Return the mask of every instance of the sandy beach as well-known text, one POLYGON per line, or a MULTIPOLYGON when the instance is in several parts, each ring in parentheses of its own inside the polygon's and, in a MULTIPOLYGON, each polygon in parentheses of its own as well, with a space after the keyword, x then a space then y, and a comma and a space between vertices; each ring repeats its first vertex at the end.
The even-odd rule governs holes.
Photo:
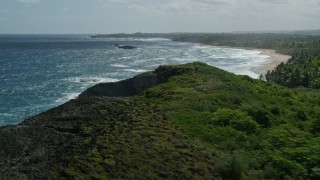
POLYGON ((268 70, 273 70, 276 66, 282 62, 284 62, 288 61, 291 57, 292 56, 276 53, 275 50, 267 49, 254 49, 260 51, 261 51, 260 55, 266 55, 270 57, 270 61, 267 63, 266 63, 259 67, 252 69, 255 73, 260 74, 266 74, 268 70))
POLYGON ((206 45, 204 44, 203 46, 215 48, 233 48, 251 50, 256 50, 262 52, 259 54, 269 56, 269 62, 267 62, 258 67, 252 69, 253 72, 258 74, 262 74, 264 75, 266 74, 268 70, 272 70, 276 68, 276 66, 282 62, 284 62, 288 61, 291 57, 291 56, 278 53, 274 50, 270 49, 264 49, 248 48, 238 47, 222 46, 206 45))

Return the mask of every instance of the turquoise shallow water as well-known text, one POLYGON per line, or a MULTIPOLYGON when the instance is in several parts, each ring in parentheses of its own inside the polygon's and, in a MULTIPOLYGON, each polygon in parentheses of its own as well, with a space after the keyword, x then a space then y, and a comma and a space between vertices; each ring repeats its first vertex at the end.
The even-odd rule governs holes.
POLYGON ((30 116, 35 115, 77 97, 77 95, 89 87, 97 83, 106 82, 113 82, 128 78, 145 71, 152 70, 160 65, 167 64, 181 64, 196 61, 201 61, 237 74, 245 74, 255 78, 259 76, 250 70, 268 61, 268 57, 259 54, 259 51, 250 50, 219 48, 212 48, 190 43, 173 42, 165 39, 147 39, 125 38, 92 39, 87 35, 0 35, 0 126, 8 124, 15 124, 30 116), (110 44, 134 45, 139 48, 131 50, 118 49, 110 44))

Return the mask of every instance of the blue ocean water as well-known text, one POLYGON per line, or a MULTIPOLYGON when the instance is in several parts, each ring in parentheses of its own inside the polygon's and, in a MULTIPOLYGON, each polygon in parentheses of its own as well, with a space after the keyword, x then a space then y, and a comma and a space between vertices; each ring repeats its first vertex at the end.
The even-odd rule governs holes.
POLYGON ((251 70, 254 68, 260 66, 268 61, 268 57, 260 54, 260 52, 255 50, 232 49, 228 48, 214 48, 197 44, 190 43, 174 42, 164 39, 113 38, 101 39, 92 39, 87 35, 0 35, 0 126, 8 124, 14 124, 20 122, 24 119, 54 107, 74 98, 87 88, 97 83, 106 82, 112 82, 122 80, 143 72, 154 69, 160 65, 167 64, 181 64, 196 61, 201 61, 237 74, 245 74, 255 78, 259 76, 251 70), (119 49, 110 44, 134 45, 139 48, 131 50, 119 49))

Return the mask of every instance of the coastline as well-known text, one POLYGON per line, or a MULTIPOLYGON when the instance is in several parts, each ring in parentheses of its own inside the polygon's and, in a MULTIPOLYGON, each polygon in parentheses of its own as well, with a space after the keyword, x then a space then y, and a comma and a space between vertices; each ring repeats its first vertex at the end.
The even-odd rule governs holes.
POLYGON ((259 75, 261 74, 265 75, 266 74, 268 70, 272 70, 276 68, 276 66, 283 62, 287 62, 291 57, 291 56, 283 54, 278 53, 274 50, 270 49, 265 49, 251 48, 239 47, 223 46, 219 46, 203 44, 201 45, 213 48, 233 48, 249 50, 253 50, 260 51, 259 55, 264 55, 269 56, 267 62, 263 63, 259 66, 251 69, 252 71, 253 72, 259 75))
POLYGON ((291 56, 283 54, 277 53, 275 50, 271 49, 257 49, 255 50, 261 51, 260 55, 266 55, 270 57, 268 58, 270 61, 252 70, 256 73, 265 75, 268 71, 268 70, 272 70, 276 68, 279 64, 283 62, 287 62, 291 57, 291 56))

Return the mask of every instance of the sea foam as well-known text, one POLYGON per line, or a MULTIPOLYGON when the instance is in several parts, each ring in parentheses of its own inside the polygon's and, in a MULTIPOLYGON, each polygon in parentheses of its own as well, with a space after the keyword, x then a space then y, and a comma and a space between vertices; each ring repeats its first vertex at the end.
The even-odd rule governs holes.
POLYGON ((110 66, 114 67, 125 68, 129 67, 129 66, 121 64, 111 64, 110 66))
POLYGON ((66 80, 77 83, 92 84, 102 83, 109 82, 115 82, 120 80, 116 79, 108 78, 92 77, 70 77, 72 78, 67 78, 66 80))
POLYGON ((64 96, 60 98, 55 101, 57 103, 63 103, 68 101, 72 99, 76 99, 79 95, 81 93, 63 93, 64 96))

